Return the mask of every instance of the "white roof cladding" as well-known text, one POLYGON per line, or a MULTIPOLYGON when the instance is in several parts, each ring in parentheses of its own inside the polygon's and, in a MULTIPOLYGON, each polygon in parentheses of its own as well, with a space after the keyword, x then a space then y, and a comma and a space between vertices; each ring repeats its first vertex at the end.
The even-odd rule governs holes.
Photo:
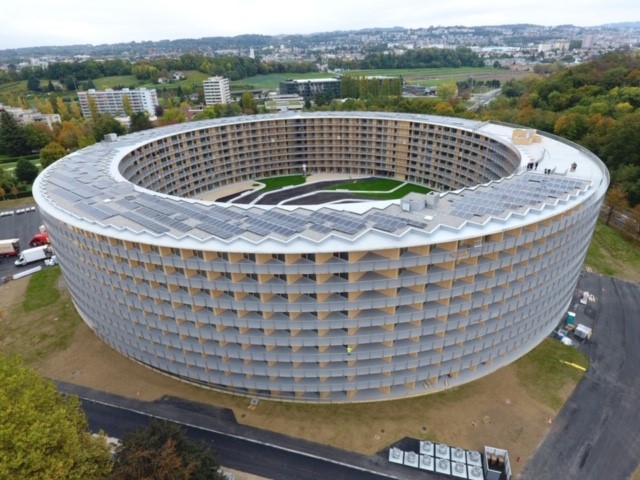
POLYGON ((228 118, 174 125, 120 137, 112 142, 103 142, 74 153, 54 163, 34 182, 33 193, 39 206, 50 215, 89 231, 122 239, 160 245, 211 250, 266 253, 381 249, 447 241, 485 235, 539 221, 575 207, 608 184, 608 172, 592 153, 561 140, 542 135, 541 142, 529 145, 516 145, 511 140, 514 127, 454 118, 404 114, 363 112, 323 112, 312 114, 285 114, 228 118), (126 155, 145 144, 182 133, 220 126, 305 118, 359 118, 406 121, 440 125, 474 132, 506 145, 520 156, 520 166, 513 174, 497 181, 439 194, 438 204, 411 211, 402 208, 401 200, 301 206, 256 206, 194 200, 154 192, 131 183, 119 173, 119 164, 126 155), (538 170, 527 170, 527 163, 540 162, 538 170), (553 170, 552 174, 543 173, 546 169, 553 170))

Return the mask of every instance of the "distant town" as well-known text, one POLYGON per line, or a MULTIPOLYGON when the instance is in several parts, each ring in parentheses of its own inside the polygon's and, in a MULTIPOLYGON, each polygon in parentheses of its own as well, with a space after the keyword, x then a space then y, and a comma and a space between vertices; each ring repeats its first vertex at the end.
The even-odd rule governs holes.
POLYGON ((0 50, 0 68, 45 67, 52 62, 116 58, 135 62, 157 58, 177 58, 186 53, 201 54, 207 56, 242 56, 261 59, 266 62, 284 62, 299 61, 316 63, 320 71, 330 69, 345 61, 362 60, 368 53, 375 52, 402 54, 411 50, 425 48, 451 49, 461 47, 468 47, 482 57, 488 66, 498 61, 502 67, 521 68, 533 62, 562 60, 569 63, 578 63, 612 50, 637 48, 640 43, 640 21, 590 27, 563 25, 551 27, 527 24, 467 27, 461 26, 431 26, 414 30, 402 27, 365 29, 354 31, 340 31, 301 35, 244 35, 233 37, 217 37, 122 43, 107 45, 83 45, 53 46, 0 50))

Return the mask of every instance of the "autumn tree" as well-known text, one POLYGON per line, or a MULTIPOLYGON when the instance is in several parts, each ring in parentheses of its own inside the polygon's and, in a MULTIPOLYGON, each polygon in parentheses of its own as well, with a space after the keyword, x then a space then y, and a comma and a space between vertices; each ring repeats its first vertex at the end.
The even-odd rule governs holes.
POLYGON ((110 478, 114 480, 136 480, 145 478, 159 480, 225 480, 223 474, 219 472, 219 465, 212 453, 206 446, 189 440, 183 430, 175 424, 153 420, 146 429, 138 429, 128 433, 123 438, 121 444, 116 450, 114 468, 110 478))
POLYGON ((617 212, 625 211, 629 206, 627 192, 618 184, 613 184, 609 189, 606 194, 604 202, 607 207, 609 207, 609 211, 606 219, 605 224, 608 225, 614 211, 619 211, 617 212))
POLYGON ((240 103, 243 113, 248 114, 254 114, 257 108, 254 99, 253 93, 249 92, 246 92, 242 94, 240 103))
POLYGON ((88 431, 88 424, 77 397, 64 396, 57 392, 53 383, 39 376, 33 369, 25 367, 18 358, 0 355, 0 440, 0 478, 6 479, 45 480, 58 479, 81 480, 90 479, 94 480, 107 478, 112 466, 109 449, 103 436, 93 437, 88 431))
POLYGON ((125 115, 131 117, 134 113, 130 97, 126 95, 125 94, 122 98, 122 104, 125 115))
POLYGON ((636 204, 630 211, 630 221, 626 223, 628 226, 627 230, 633 235, 636 241, 640 239, 640 204, 636 204))
POLYGON ((441 99, 445 101, 450 102, 457 96, 458 90, 457 84, 453 81, 449 81, 451 82, 447 82, 440 84, 437 88, 437 96, 441 99))
POLYGON ((65 148, 57 142, 51 142, 41 149, 40 154, 40 162, 42 169, 46 168, 57 160, 65 156, 66 152, 65 148))

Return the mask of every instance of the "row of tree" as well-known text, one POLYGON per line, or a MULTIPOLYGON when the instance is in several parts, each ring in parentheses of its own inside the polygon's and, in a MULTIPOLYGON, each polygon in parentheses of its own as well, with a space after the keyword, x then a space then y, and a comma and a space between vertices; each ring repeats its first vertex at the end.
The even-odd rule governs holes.
POLYGON ((102 62, 91 60, 72 62, 54 62, 45 67, 41 66, 27 67, 18 70, 14 67, 6 71, 0 70, 0 84, 22 80, 28 80, 28 89, 32 91, 55 90, 54 82, 69 90, 93 88, 93 80, 104 77, 133 75, 140 80, 156 81, 160 76, 168 76, 169 72, 193 70, 210 75, 219 75, 235 80, 254 76, 259 74, 282 73, 305 73, 317 71, 317 66, 312 62, 266 62, 259 59, 237 56, 228 56, 212 57, 199 54, 185 54, 178 58, 157 59, 136 63, 120 60, 106 60, 102 62), (47 86, 43 87, 43 81, 47 86))
POLYGON ((337 58, 329 61, 329 69, 347 69, 352 70, 375 69, 400 69, 423 68, 437 68, 480 67, 484 66, 484 61, 474 52, 470 48, 460 47, 455 49, 429 48, 408 50, 399 55, 392 52, 374 52, 367 54, 363 60, 352 60, 337 58))
POLYGON ((403 87, 402 78, 394 77, 376 77, 370 78, 363 76, 356 76, 344 75, 341 80, 341 98, 374 98, 392 96, 401 96, 403 87))

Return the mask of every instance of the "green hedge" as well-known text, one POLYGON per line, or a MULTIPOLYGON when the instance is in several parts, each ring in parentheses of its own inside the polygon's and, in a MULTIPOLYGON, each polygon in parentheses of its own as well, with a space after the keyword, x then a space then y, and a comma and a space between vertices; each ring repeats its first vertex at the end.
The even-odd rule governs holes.
POLYGON ((12 157, 4 155, 0 155, 0 164, 14 163, 21 159, 34 160, 39 160, 39 154, 35 153, 37 154, 34 154, 23 156, 12 157))

